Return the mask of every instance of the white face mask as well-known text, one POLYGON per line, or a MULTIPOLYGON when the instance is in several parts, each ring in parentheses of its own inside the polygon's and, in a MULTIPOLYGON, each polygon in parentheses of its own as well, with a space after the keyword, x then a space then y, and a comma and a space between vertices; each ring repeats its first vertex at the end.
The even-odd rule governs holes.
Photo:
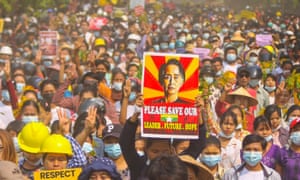
POLYGON ((23 115, 22 120, 25 124, 29 123, 30 122, 38 122, 39 120, 38 121, 38 116, 27 116, 23 115))

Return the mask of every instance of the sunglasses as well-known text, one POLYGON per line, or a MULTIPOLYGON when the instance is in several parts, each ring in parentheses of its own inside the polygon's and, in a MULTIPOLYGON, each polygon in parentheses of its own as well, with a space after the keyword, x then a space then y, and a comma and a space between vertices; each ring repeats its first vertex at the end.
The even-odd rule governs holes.
POLYGON ((249 74, 240 74, 239 77, 241 78, 245 77, 248 78, 249 76, 249 74))

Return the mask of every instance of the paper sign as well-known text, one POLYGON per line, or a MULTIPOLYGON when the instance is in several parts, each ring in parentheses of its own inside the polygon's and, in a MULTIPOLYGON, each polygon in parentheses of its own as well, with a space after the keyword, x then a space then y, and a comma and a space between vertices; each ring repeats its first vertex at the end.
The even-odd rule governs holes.
POLYGON ((71 169, 53 170, 43 170, 34 172, 34 180, 74 180, 78 179, 78 177, 82 171, 81 168, 69 168, 71 169))
POLYGON ((145 4, 145 0, 130 0, 129 7, 129 9, 133 9, 138 6, 142 6, 144 9, 145 4))
POLYGON ((57 31, 40 31, 39 34, 39 49, 40 49, 42 53, 42 57, 44 58, 51 59, 57 55, 58 44, 58 40, 57 31))
POLYGON ((256 13, 251 11, 246 10, 242 10, 240 14, 241 19, 242 18, 249 19, 255 19, 256 17, 256 13))
POLYGON ((89 29, 92 30, 99 30, 104 26, 108 24, 108 19, 104 17, 99 17, 95 18, 92 18, 89 22, 89 29))
POLYGON ((256 44, 261 47, 269 45, 272 45, 272 40, 273 42, 272 35, 270 34, 257 34, 256 37, 256 44))
POLYGON ((197 55, 170 54, 156 53, 145 53, 144 55, 142 89, 144 96, 144 104, 141 118, 142 126, 142 136, 145 137, 168 138, 183 138, 198 139, 198 113, 197 109, 194 105, 195 99, 198 93, 199 59, 197 55))
POLYGON ((134 9, 135 15, 137 16, 141 16, 144 12, 144 7, 139 5, 140 6, 136 6, 134 9))
POLYGON ((210 52, 210 49, 206 48, 194 48, 193 51, 193 53, 199 55, 199 56, 201 60, 208 56, 210 52))

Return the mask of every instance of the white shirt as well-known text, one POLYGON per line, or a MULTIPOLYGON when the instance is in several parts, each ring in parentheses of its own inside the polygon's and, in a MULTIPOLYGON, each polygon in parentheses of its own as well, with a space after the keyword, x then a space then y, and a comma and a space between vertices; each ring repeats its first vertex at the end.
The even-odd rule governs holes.
POLYGON ((239 179, 246 180, 264 180, 264 175, 262 170, 260 171, 250 171, 246 168, 243 168, 241 172, 240 173, 239 179))
POLYGON ((12 107, 7 105, 4 105, 0 100, 0 128, 2 129, 6 129, 6 128, 9 123, 15 119, 13 115, 12 107))
POLYGON ((233 137, 229 142, 226 147, 222 147, 221 150, 221 158, 222 158, 220 163, 221 165, 224 169, 226 171, 231 168, 240 164, 241 162, 240 155, 241 145, 241 141, 233 137))

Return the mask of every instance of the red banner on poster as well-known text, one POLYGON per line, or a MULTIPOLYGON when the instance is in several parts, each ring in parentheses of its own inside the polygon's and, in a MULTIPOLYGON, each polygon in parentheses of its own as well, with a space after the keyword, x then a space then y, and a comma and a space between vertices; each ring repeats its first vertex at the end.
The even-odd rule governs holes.
POLYGON ((145 137, 170 138, 187 138, 194 139, 198 138, 198 112, 196 107, 194 106, 195 98, 198 94, 199 62, 199 57, 196 55, 171 54, 155 53, 145 53, 144 57, 143 72, 143 86, 144 104, 142 112, 142 136, 145 137))
POLYGON ((104 26, 108 24, 108 19, 104 17, 99 17, 95 18, 92 18, 89 22, 89 29, 92 30, 99 30, 104 26))

